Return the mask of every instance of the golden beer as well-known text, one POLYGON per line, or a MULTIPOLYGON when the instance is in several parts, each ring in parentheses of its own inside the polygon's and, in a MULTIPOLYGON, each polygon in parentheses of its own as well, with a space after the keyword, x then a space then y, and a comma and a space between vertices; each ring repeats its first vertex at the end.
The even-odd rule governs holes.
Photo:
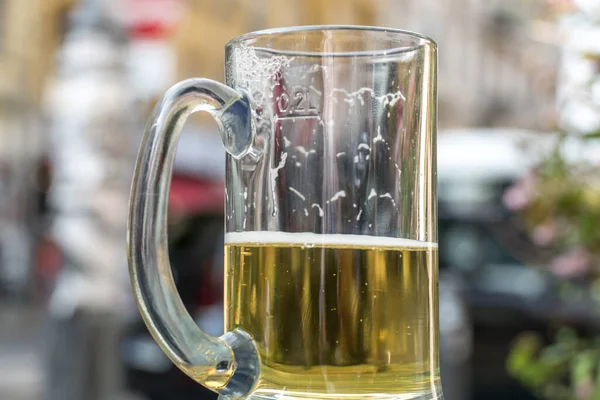
POLYGON ((225 249, 226 287, 226 330, 240 328, 252 336, 258 348, 261 366, 256 396, 282 394, 285 399, 327 398, 362 399, 408 399, 440 393, 438 354, 437 244, 403 239, 352 235, 320 235, 307 233, 249 232, 227 234, 225 249))

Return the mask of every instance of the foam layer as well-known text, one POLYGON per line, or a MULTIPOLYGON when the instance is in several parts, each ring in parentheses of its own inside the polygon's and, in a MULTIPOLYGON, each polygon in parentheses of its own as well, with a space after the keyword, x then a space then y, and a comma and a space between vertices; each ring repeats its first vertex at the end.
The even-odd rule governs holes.
POLYGON ((439 244, 432 242, 428 242, 408 239, 377 236, 342 234, 333 234, 297 233, 266 231, 257 231, 253 232, 236 232, 226 233, 225 238, 225 244, 253 244, 257 245, 276 244, 285 244, 315 246, 313 245, 332 247, 334 246, 368 248, 374 247, 385 248, 437 248, 439 244))

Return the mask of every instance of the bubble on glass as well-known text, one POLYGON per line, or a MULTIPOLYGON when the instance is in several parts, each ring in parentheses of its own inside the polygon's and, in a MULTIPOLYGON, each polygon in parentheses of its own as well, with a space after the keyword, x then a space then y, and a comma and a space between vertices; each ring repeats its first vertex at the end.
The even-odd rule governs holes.
MULTIPOLYGON (((226 80, 235 82, 240 86, 250 91, 251 94, 258 93, 262 93, 266 82, 270 82, 271 87, 278 85, 277 76, 283 70, 290 67, 290 63, 294 58, 281 55, 277 55, 269 57, 259 57, 254 47, 243 45, 234 49, 227 71, 233 75, 226 80)), ((255 102, 258 99, 254 98, 255 102)))
POLYGON ((257 135, 263 135, 267 134, 277 116, 269 112, 263 112, 272 102, 271 100, 267 101, 266 98, 272 99, 275 86, 281 86, 282 72, 289 68, 291 63, 294 58, 281 55, 276 55, 265 58, 264 53, 259 57, 255 48, 251 46, 242 45, 234 49, 227 66, 227 83, 235 83, 236 88, 244 89, 249 95, 252 101, 253 105, 251 109, 257 135))

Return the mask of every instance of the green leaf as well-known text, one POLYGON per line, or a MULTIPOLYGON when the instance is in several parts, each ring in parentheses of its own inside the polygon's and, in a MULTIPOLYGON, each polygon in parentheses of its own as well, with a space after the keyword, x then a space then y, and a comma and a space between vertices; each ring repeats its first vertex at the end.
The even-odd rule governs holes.
POLYGON ((571 382, 576 385, 589 382, 593 380, 593 376, 594 368, 597 362, 597 353, 593 350, 587 350, 575 356, 571 364, 571 382))
POLYGON ((590 132, 583 135, 584 138, 587 139, 600 139, 600 128, 599 130, 590 132))

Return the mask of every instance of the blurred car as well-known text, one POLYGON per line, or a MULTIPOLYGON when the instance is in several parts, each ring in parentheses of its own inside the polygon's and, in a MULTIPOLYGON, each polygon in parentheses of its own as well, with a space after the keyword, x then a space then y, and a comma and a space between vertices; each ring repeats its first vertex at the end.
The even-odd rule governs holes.
MULTIPOLYGON (((530 399, 534 398, 506 375, 505 362, 511 343, 519 333, 530 330, 546 334, 561 322, 587 329, 597 329, 600 324, 594 312, 592 299, 571 299, 561 296, 557 288, 560 282, 542 266, 525 265, 525 260, 534 260, 540 250, 531 242, 518 217, 503 205, 503 196, 507 188, 526 174, 544 152, 550 149, 556 138, 554 134, 504 129, 465 129, 440 133, 438 141, 438 178, 440 266, 440 311, 444 309, 443 287, 449 282, 465 307, 466 319, 472 330, 472 347, 465 352, 472 355, 471 364, 473 386, 463 399, 530 399)), ((575 141, 566 144, 567 156, 573 159, 594 159, 600 154, 600 148, 583 148, 575 141)), ((469 341, 455 338, 460 331, 448 332, 448 337, 444 338, 445 326, 449 318, 441 311, 440 322, 442 337, 442 359, 444 355, 444 343, 456 341, 462 346, 469 341)))

